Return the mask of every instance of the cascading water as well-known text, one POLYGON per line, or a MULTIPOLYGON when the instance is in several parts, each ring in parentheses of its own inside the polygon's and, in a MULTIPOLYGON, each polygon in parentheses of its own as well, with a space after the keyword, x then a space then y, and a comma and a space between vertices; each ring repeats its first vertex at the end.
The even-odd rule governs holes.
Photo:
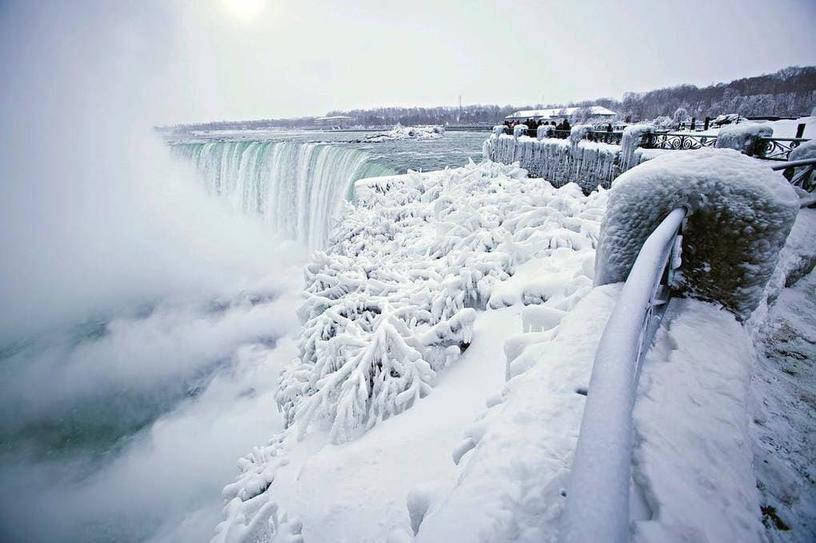
POLYGON ((303 242, 314 249, 325 245, 329 234, 330 219, 344 199, 351 196, 353 184, 358 179, 395 173, 392 169, 378 163, 366 152, 343 145, 273 141, 237 141, 233 142, 185 143, 173 145, 174 152, 193 161, 209 191, 228 199, 234 207, 248 214, 260 214, 281 236, 303 242))

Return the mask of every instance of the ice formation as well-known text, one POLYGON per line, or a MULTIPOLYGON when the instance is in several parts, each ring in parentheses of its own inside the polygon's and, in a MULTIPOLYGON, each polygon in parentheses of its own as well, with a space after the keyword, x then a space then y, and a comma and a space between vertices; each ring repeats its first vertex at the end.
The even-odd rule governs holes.
MULTIPOLYGON (((732 150, 676 152, 633 169, 616 188, 586 195, 573 183, 557 189, 516 166, 487 162, 453 170, 367 179, 356 183, 357 201, 345 205, 328 248, 309 263, 299 359, 284 374, 279 398, 291 427, 241 460, 239 478, 224 490, 227 507, 215 541, 252 541, 258 534, 307 541, 484 541, 497 542, 556 541, 566 486, 598 339, 619 296, 619 283, 593 287, 595 259, 596 245, 617 229, 622 242, 648 231, 677 200, 714 225, 735 215, 741 236, 749 226, 771 237, 754 242, 765 261, 740 269, 742 294, 753 297, 774 257, 795 197, 779 175, 732 150), (633 205, 632 222, 600 224, 609 197, 609 209, 633 205), (749 205, 762 209, 743 225, 749 205), (729 206, 710 193, 731 197, 729 206)), ((762 535, 744 411, 752 350, 749 331, 729 312, 700 300, 679 300, 647 361, 635 411, 637 435, 633 473, 646 502, 634 526, 636 542, 666 538, 715 541, 728 531, 749 542, 762 535)), ((811 210, 803 210, 772 281, 778 287, 808 258, 811 210)), ((687 243, 695 239, 695 228, 711 233, 690 220, 687 243)), ((610 267, 623 275, 629 267, 615 261, 610 267)))
POLYGON ((378 134, 364 138, 361 142, 372 143, 376 143, 388 141, 399 140, 414 139, 418 140, 437 139, 443 137, 445 131, 443 126, 431 126, 405 127, 398 125, 385 134, 378 134))
POLYGON ((570 183, 576 183, 587 193, 600 186, 607 188, 620 173, 619 158, 620 147, 614 145, 578 140, 574 142, 570 140, 549 138, 535 139, 523 136, 517 138, 506 135, 494 135, 484 143, 483 155, 493 161, 509 164, 517 162, 533 176, 546 179, 556 186, 560 186, 570 183))
POLYGON ((625 171, 639 164, 640 159, 636 151, 639 147, 644 137, 654 132, 654 126, 646 124, 639 124, 626 127, 622 135, 621 144, 621 156, 620 160, 621 166, 621 171, 625 171))
POLYGON ((761 301, 763 291, 774 270, 778 257, 798 212, 798 197, 784 178, 764 165, 733 150, 705 150, 678 152, 653 159, 621 175, 611 191, 596 258, 596 285, 624 281, 644 240, 668 212, 683 206, 690 212, 683 240, 681 272, 678 287, 694 297, 719 302, 742 319, 746 319, 761 301))
POLYGON ((432 543, 443 541, 522 543, 555 543, 558 539, 558 523, 565 504, 564 495, 581 417, 586 392, 598 340, 615 303, 619 285, 610 285, 590 291, 561 321, 554 335, 525 334, 533 337, 516 359, 515 365, 527 368, 509 380, 501 394, 467 430, 455 457, 459 468, 459 476, 431 505, 418 531, 416 541, 432 543))
MULTIPOLYGON (((223 492, 229 504, 218 534, 249 532, 246 526, 267 526, 272 501, 279 516, 285 510, 303 520, 303 536, 330 521, 337 538, 344 534, 355 540, 386 540, 385 526, 398 525, 406 518, 403 535, 413 533, 405 513, 404 497, 416 480, 414 473, 451 472, 450 451, 471 410, 450 421, 463 398, 437 397, 436 385, 449 371, 473 371, 458 364, 503 364, 500 341, 490 339, 494 326, 483 325, 477 337, 477 313, 509 329, 507 315, 525 306, 523 321, 534 334, 553 333, 559 322, 592 288, 593 256, 606 197, 605 190, 586 198, 575 184, 556 189, 542 179, 530 179, 517 167, 487 162, 447 171, 368 179, 357 182, 355 203, 346 205, 327 251, 316 253, 307 269, 307 293, 302 315, 306 320, 300 343, 301 356, 283 376, 278 399, 290 419, 290 428, 240 461, 241 476, 223 492), (335 467, 338 461, 361 481, 380 478, 380 464, 371 462, 372 454, 416 458, 421 448, 425 456, 439 449, 431 464, 403 465, 398 481, 377 488, 389 498, 354 497, 353 510, 327 506, 303 508, 299 493, 319 492, 331 478, 340 476, 335 467), (327 439, 341 444, 314 452, 315 444, 327 439), (465 359, 439 374, 439 370, 461 357, 465 359), (428 444, 426 435, 434 435, 440 446, 428 444), (382 436, 396 433, 400 438, 393 443, 382 436), (418 430, 411 431, 400 430, 402 423, 418 430), (439 424, 454 425, 443 431, 439 424), (471 341, 479 347, 466 349, 471 341)), ((411 518, 417 528, 421 524, 434 492, 411 492, 411 518)), ((346 482, 336 488, 353 493, 356 485, 346 482)), ((485 396, 466 401, 478 410, 485 396)), ((524 364, 511 366, 512 375, 524 373, 524 364)), ((333 489, 325 500, 338 503, 333 489)))
MULTIPOLYGON (((289 425, 297 423, 302 433, 316 420, 328 420, 334 441, 341 442, 408 407, 430 392, 436 374, 469 346, 475 309, 498 308, 518 302, 519 295, 500 288, 527 259, 563 247, 591 250, 598 216, 592 214, 589 222, 575 215, 585 200, 574 185, 557 191, 544 181, 524 178, 524 172, 512 166, 487 163, 429 176, 417 174, 370 179, 357 184, 355 205, 347 207, 334 231, 329 251, 316 254, 306 271, 306 300, 301 315, 305 322, 300 347, 300 363, 283 374, 278 400, 289 425), (488 184, 495 185, 493 191, 485 192, 488 184)), ((558 289, 551 288, 540 293, 525 292, 525 303, 542 303, 558 289)))

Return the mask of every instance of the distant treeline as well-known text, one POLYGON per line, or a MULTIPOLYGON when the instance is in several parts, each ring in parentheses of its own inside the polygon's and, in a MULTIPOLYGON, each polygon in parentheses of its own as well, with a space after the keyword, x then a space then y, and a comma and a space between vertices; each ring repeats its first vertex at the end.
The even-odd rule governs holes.
MULTIPOLYGON (((346 116, 352 118, 342 124, 358 126, 427 125, 490 125, 500 123, 508 115, 517 110, 556 107, 601 105, 619 113, 620 120, 636 121, 653 119, 660 116, 671 116, 682 107, 692 116, 702 119, 707 116, 714 117, 722 114, 737 113, 743 116, 808 116, 816 106, 816 66, 803 67, 788 67, 775 73, 745 78, 700 88, 694 85, 682 85, 640 93, 626 92, 621 100, 603 98, 566 104, 506 105, 475 105, 425 108, 389 107, 344 111, 330 111, 326 116, 346 116)), ((289 128, 299 127, 304 128, 321 126, 321 121, 309 117, 292 119, 268 119, 248 121, 225 121, 179 126, 175 128, 212 130, 217 129, 258 129, 274 127, 289 128)))

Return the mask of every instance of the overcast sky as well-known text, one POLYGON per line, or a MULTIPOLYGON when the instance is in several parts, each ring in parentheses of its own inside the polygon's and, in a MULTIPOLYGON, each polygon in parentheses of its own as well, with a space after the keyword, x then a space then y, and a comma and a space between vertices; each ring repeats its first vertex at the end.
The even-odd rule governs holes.
POLYGON ((528 104, 541 102, 556 103, 606 96, 620 98, 626 90, 640 91, 687 82, 701 85, 774 71, 785 66, 816 64, 816 0, 664 2, 660 1, 450 0, 373 0, 320 2, 303 0, 191 0, 173 3, 144 1, 120 3, 30 2, 11 7, 0 0, 0 17, 21 33, 13 38, 22 52, 39 38, 28 30, 36 23, 64 29, 67 42, 92 69, 95 55, 120 55, 123 70, 106 73, 144 87, 155 122, 261 118, 324 114, 329 110, 391 105, 411 106, 456 105, 460 94, 464 103, 528 104))

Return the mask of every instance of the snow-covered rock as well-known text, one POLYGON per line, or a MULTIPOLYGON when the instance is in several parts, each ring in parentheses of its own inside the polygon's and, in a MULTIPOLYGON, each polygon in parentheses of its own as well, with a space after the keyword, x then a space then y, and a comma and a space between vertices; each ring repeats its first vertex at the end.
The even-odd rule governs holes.
POLYGON ((739 125, 727 126, 719 130, 715 147, 722 149, 733 149, 749 155, 754 155, 757 148, 758 139, 772 137, 773 133, 773 129, 769 126, 765 124, 744 123, 739 125))
POLYGON ((782 176, 757 161, 735 151, 705 149, 664 155, 644 163, 620 176, 611 190, 596 258, 595 283, 599 285, 625 280, 643 242, 657 225, 673 209, 684 206, 688 211, 688 223, 683 239, 682 264, 678 287, 691 296, 720 303, 744 320, 760 303, 764 289, 776 266, 778 255, 795 220, 799 207, 796 193, 782 176))

